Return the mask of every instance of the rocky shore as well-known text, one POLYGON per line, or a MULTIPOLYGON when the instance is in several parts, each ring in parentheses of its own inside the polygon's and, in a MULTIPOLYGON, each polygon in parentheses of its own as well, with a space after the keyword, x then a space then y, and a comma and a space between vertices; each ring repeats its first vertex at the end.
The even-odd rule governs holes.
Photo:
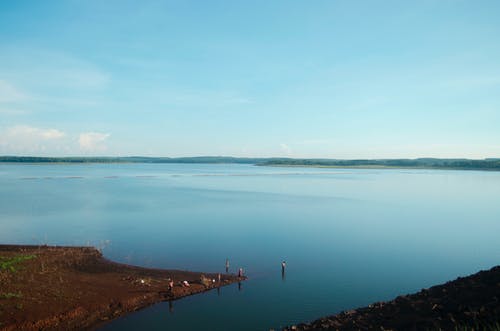
POLYGON ((500 265, 487 271, 481 271, 470 276, 461 278, 409 295, 400 296, 389 302, 377 302, 366 307, 343 312, 308 323, 290 326, 283 330, 295 330, 500 330, 500 265))
POLYGON ((97 249, 89 247, 63 247, 0 245, 0 330, 75 330, 90 329, 103 322, 161 301, 173 300, 242 280, 236 276, 223 274, 220 281, 217 274, 211 274, 174 270, 151 269, 116 263, 105 259, 97 249), (172 280, 174 289, 169 290, 168 285, 172 280), (182 285, 185 280, 190 286, 182 285))

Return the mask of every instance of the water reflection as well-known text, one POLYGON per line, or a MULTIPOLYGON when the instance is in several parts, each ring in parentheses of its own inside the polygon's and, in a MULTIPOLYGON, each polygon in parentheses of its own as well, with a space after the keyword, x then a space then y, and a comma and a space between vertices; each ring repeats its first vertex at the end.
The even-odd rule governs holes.
POLYGON ((171 299, 168 303, 169 311, 170 314, 173 314, 173 309, 174 311, 173 306, 173 302, 171 299))

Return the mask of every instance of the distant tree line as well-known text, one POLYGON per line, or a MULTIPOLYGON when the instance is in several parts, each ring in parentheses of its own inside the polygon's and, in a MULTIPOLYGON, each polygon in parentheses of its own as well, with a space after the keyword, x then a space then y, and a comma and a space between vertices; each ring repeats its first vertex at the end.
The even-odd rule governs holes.
POLYGON ((327 167, 377 167, 410 168, 451 169, 500 170, 500 158, 491 158, 482 160, 460 159, 422 158, 414 159, 362 159, 348 160, 326 159, 303 159, 281 158, 244 158, 213 156, 187 157, 172 158, 166 157, 143 157, 139 156, 121 157, 45 157, 23 156, 0 156, 0 162, 41 163, 202 163, 215 164, 220 163, 253 164, 261 166, 304 166, 327 167))
POLYGON ((256 158, 245 158, 225 157, 211 156, 189 157, 170 158, 168 157, 143 157, 139 156, 121 157, 46 157, 24 156, 0 156, 0 162, 42 163, 232 163, 255 164, 264 161, 268 159, 256 158))
POLYGON ((460 159, 418 158, 420 159, 370 159, 348 160, 320 159, 279 159, 269 160, 261 163, 258 165, 275 166, 307 166, 340 167, 383 167, 414 168, 459 169, 497 170, 500 170, 500 159, 486 159, 482 160, 460 159))
POLYGON ((23 156, 0 156, 0 162, 5 162, 28 163, 110 163, 127 162, 121 158, 111 157, 45 157, 23 156))

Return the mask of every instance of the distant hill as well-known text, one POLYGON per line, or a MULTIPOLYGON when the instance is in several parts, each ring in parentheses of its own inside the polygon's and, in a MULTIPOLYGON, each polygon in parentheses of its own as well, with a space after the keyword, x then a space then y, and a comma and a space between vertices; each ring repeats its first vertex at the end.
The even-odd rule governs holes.
POLYGON ((476 170, 500 170, 500 158, 490 158, 481 160, 461 159, 420 158, 416 159, 357 159, 351 160, 329 159, 304 159, 282 158, 245 158, 217 156, 181 157, 177 158, 161 157, 143 157, 139 156, 121 157, 45 157, 23 156, 0 156, 0 162, 21 163, 169 163, 222 164, 226 163, 235 164, 252 164, 262 166, 338 167, 377 168, 411 168, 434 169, 453 169, 476 170))

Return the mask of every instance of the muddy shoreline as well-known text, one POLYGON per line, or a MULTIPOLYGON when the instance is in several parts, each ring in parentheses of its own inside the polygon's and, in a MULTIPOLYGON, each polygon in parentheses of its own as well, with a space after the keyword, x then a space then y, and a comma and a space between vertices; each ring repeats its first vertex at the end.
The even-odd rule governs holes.
POLYGON ((91 330, 108 321, 158 302, 173 300, 209 290, 243 280, 232 274, 222 274, 219 283, 218 274, 145 268, 118 263, 105 259, 97 249, 90 247, 70 247, 11 245, 0 245, 0 330, 91 330), (173 290, 168 290, 170 280, 174 283, 173 290), (182 285, 182 281, 187 281, 189 286, 182 285))
POLYGON ((500 265, 489 270, 480 272, 466 277, 460 277, 455 280, 423 290, 415 294, 400 296, 391 301, 374 303, 366 307, 343 312, 307 323, 287 327, 282 330, 386 330, 500 330, 500 265))

